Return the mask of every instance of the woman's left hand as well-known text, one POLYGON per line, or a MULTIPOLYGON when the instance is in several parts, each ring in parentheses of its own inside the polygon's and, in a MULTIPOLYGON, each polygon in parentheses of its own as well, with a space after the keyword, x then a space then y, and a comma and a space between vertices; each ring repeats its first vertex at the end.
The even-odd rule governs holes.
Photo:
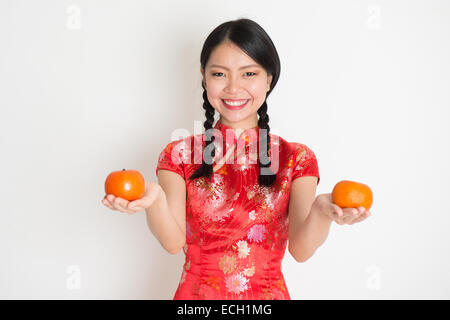
POLYGON ((364 220, 371 215, 370 211, 364 207, 350 208, 341 208, 332 202, 331 192, 327 194, 321 194, 317 196, 315 200, 313 205, 315 205, 319 208, 319 212, 324 215, 328 217, 333 221, 340 225, 344 225, 346 224, 351 225, 355 223, 360 222, 364 220))

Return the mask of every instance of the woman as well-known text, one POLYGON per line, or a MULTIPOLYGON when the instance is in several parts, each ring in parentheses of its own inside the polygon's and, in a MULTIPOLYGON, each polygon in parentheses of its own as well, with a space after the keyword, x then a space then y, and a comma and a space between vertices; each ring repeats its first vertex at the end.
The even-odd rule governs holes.
POLYGON ((130 213, 146 210, 149 228, 168 252, 176 253, 183 249, 186 259, 174 299, 291 299, 281 271, 281 263, 287 244, 290 254, 299 262, 306 261, 326 239, 332 221, 342 224, 352 224, 363 220, 371 213, 362 207, 341 209, 331 201, 331 194, 315 195, 320 178, 316 156, 312 150, 302 143, 289 142, 278 136, 270 133, 267 98, 277 83, 280 73, 280 60, 273 42, 261 26, 248 18, 223 23, 215 28, 205 41, 200 57, 205 115, 205 133, 170 142, 160 154, 156 170, 159 183, 146 182, 146 192, 143 198, 132 202, 109 195, 104 198, 103 203, 112 209, 130 213), (219 112, 219 120, 214 124, 214 113, 219 112))

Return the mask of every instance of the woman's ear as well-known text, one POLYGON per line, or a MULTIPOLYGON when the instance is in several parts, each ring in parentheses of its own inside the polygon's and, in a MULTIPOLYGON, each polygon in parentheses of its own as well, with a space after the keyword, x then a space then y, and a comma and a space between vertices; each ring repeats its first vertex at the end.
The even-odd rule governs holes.
POLYGON ((268 74, 267 89, 266 91, 268 92, 270 89, 271 84, 273 76, 270 74, 269 76, 268 74))

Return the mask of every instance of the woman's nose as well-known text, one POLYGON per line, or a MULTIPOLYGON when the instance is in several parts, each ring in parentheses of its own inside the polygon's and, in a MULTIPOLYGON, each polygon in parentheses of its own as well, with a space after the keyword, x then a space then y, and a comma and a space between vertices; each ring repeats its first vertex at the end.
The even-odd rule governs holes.
POLYGON ((235 92, 239 92, 241 89, 241 87, 240 83, 238 79, 230 79, 228 82, 226 87, 226 91, 233 93, 235 92))

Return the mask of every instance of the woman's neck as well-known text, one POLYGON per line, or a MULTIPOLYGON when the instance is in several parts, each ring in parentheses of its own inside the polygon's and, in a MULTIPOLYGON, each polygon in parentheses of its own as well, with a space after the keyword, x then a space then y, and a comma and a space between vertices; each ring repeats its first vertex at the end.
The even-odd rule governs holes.
POLYGON ((249 129, 252 129, 258 126, 258 117, 238 122, 229 122, 221 117, 220 117, 218 121, 219 121, 223 124, 231 128, 236 132, 237 131, 243 132, 249 129))

